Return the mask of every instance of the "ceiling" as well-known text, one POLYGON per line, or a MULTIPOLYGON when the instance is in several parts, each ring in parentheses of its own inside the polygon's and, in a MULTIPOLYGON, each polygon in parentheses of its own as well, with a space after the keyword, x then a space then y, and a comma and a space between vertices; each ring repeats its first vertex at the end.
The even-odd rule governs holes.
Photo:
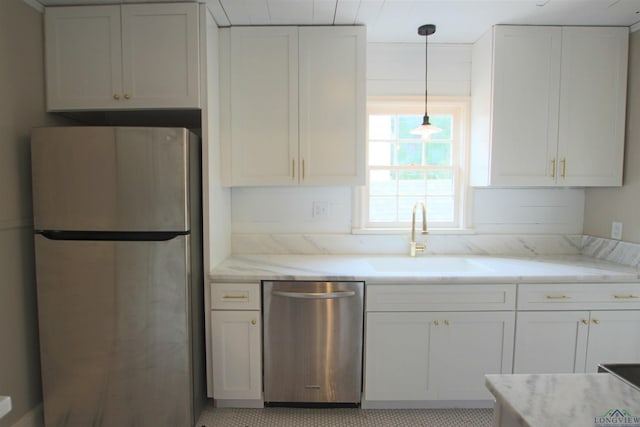
MULTIPOLYGON (((252 25, 343 25, 362 24, 367 25, 368 42, 421 42, 421 36, 417 36, 417 28, 424 24, 436 24, 436 33, 428 38, 430 43, 473 43, 494 24, 553 25, 592 25, 633 26, 634 31, 640 24, 640 0, 200 0, 206 2, 219 26, 252 25)), ((168 0, 34 0, 45 6, 79 4, 101 4, 176 1, 168 0)))

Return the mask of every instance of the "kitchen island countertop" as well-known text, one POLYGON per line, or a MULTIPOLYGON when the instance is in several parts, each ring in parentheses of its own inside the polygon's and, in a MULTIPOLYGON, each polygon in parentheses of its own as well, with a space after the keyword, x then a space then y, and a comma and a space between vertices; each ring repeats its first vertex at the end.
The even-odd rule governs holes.
POLYGON ((505 427, 516 426, 539 427, 597 427, 605 425, 632 426, 640 426, 640 391, 623 381, 608 373, 596 374, 536 374, 486 375, 486 386, 496 398, 496 409, 494 415, 494 426, 505 427))
POLYGON ((408 256, 306 255, 235 255, 226 259, 211 271, 209 276, 212 281, 243 282, 266 280, 363 280, 371 283, 558 283, 615 282, 636 282, 640 280, 638 269, 583 256, 524 257, 472 256, 420 256, 413 258, 408 256))

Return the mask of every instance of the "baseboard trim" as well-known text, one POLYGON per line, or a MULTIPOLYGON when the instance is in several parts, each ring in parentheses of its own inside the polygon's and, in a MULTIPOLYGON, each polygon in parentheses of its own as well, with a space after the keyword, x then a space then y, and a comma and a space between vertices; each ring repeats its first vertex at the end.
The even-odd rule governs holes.
POLYGON ((43 410, 43 405, 39 404, 21 418, 14 424, 10 427, 44 427, 43 410))
POLYGON ((264 408, 264 402, 262 399, 254 400, 230 399, 215 399, 214 402, 214 407, 219 408, 264 408))
POLYGON ((361 409, 453 409, 478 409, 493 408, 494 404, 494 400, 432 400, 410 401, 371 401, 363 400, 361 404, 361 409))

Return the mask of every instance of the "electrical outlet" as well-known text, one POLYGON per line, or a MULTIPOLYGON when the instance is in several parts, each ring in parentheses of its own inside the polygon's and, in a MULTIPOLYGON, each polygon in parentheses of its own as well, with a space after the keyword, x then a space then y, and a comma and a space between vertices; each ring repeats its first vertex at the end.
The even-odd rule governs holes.
POLYGON ((611 238, 614 239, 621 240, 622 238, 622 224, 623 223, 614 221, 613 223, 612 221, 611 234, 611 238))
POLYGON ((324 219, 328 218, 329 214, 329 203, 326 201, 314 201, 312 204, 312 217, 315 219, 324 219))

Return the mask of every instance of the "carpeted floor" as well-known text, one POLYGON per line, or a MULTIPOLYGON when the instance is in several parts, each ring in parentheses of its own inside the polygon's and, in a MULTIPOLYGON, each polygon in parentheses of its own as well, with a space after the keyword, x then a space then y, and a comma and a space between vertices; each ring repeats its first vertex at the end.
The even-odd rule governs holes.
POLYGON ((254 409, 221 409, 207 408, 200 418, 197 427, 308 427, 359 427, 364 426, 387 427, 398 426, 415 427, 419 426, 450 427, 492 427, 493 409, 409 409, 405 410, 339 409, 274 408, 254 409))

